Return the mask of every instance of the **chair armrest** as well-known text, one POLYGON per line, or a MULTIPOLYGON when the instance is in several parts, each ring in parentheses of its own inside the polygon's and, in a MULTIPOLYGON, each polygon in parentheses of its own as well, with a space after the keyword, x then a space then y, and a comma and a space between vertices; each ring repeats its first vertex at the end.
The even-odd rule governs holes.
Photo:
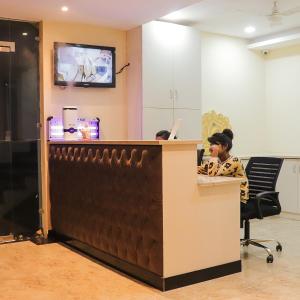
POLYGON ((256 194, 255 200, 257 211, 259 218, 259 219, 263 219, 263 216, 261 206, 261 201, 264 200, 272 201, 274 205, 278 207, 281 212, 281 206, 278 198, 279 192, 271 191, 265 191, 267 192, 263 192, 256 194))
POLYGON ((273 202, 275 205, 280 207, 280 203, 278 198, 279 192, 271 191, 265 191, 267 192, 263 192, 256 194, 256 198, 259 199, 263 200, 264 199, 273 201, 273 202))

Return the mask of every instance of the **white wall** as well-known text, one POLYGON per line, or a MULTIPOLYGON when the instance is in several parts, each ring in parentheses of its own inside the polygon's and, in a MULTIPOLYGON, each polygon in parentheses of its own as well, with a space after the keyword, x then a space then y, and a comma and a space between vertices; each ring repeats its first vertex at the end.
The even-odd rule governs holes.
POLYGON ((202 80, 202 113, 212 110, 225 115, 229 117, 235 135, 233 152, 237 155, 254 155, 264 153, 266 150, 265 136, 266 138, 266 119, 265 90, 265 63, 264 59, 261 55, 247 49, 247 40, 209 33, 202 33, 202 72, 201 76, 202 80))
POLYGON ((267 115, 268 143, 269 147, 268 152, 276 154, 299 155, 300 149, 300 128, 299 124, 300 114, 300 45, 287 48, 272 50, 266 60, 266 93, 267 115))
POLYGON ((153 21, 143 25, 142 30, 142 49, 143 115, 143 139, 153 139, 158 131, 163 129, 170 130, 177 119, 182 119, 181 125, 176 135, 181 139, 192 139, 199 140, 201 135, 201 78, 201 39, 199 31, 190 27, 165 22, 153 21))
MULTIPOLYGON (((201 113, 213 110, 229 117, 235 134, 233 153, 242 156, 265 155, 263 154, 298 155, 300 147, 300 127, 298 121, 300 114, 300 45, 282 49, 274 49, 266 56, 252 50, 247 50, 247 40, 209 33, 201 33, 202 43, 202 67, 199 76, 199 83, 202 87, 201 113)), ((131 93, 129 84, 128 114, 129 118, 128 130, 130 138, 140 138, 141 118, 141 89, 134 89, 134 93, 131 93)), ((134 72, 138 75, 134 81, 134 85, 141 86, 141 65, 135 65, 135 57, 140 61, 141 49, 133 46, 137 40, 141 40, 140 31, 136 30, 126 36, 129 43, 127 50, 133 56, 129 59, 133 64, 130 72, 134 72)))

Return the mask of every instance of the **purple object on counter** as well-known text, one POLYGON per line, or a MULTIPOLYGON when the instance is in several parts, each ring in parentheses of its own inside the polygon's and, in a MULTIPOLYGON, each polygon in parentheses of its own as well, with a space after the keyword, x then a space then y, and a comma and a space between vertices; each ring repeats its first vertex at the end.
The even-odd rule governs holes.
MULTIPOLYGON (((88 126, 91 132, 91 140, 95 140, 100 139, 100 120, 99 118, 91 119, 82 118, 78 118, 77 123, 78 121, 78 125, 76 130, 78 130, 78 139, 82 139, 82 133, 81 135, 80 129, 86 127, 86 125, 88 126)), ((50 117, 47 119, 48 123, 48 140, 63 140, 64 138, 63 125, 62 119, 57 117, 50 117)))

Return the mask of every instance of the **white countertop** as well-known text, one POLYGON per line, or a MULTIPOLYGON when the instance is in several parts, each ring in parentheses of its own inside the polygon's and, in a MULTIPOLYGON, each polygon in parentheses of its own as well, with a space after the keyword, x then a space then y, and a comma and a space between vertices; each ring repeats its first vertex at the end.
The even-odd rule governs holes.
POLYGON ((262 154, 258 155, 245 155, 237 156, 242 160, 248 160, 252 157, 276 157, 286 159, 300 159, 300 154, 262 154))
POLYGON ((175 140, 79 140, 69 141, 63 140, 51 141, 47 142, 51 145, 52 144, 58 144, 75 145, 79 144, 86 145, 99 145, 103 144, 110 145, 108 144, 119 145, 172 145, 193 145, 200 144, 203 142, 200 140, 181 140, 177 139, 175 140))
MULTIPOLYGON (((277 157, 287 159, 300 159, 300 154, 284 154, 280 153, 274 154, 268 154, 264 153, 262 154, 244 155, 240 155, 232 154, 242 160, 248 160, 252 157, 277 157)), ((210 156, 204 156, 204 160, 206 160, 210 158, 210 156)))
POLYGON ((242 178, 238 178, 222 176, 214 176, 202 175, 198 175, 198 177, 197 181, 200 186, 209 186, 220 185, 236 183, 240 183, 242 180, 242 178))

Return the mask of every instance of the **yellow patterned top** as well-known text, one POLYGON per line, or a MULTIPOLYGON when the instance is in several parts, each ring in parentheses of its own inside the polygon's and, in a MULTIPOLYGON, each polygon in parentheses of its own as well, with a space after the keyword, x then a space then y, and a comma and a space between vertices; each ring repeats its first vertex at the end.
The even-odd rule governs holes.
POLYGON ((207 175, 212 176, 229 176, 236 177, 245 179, 241 183, 241 192, 240 196, 241 198, 241 202, 246 203, 249 197, 249 189, 248 182, 243 165, 239 159, 239 158, 231 156, 226 161, 222 162, 217 158, 211 158, 200 166, 198 166, 198 173, 207 175))

